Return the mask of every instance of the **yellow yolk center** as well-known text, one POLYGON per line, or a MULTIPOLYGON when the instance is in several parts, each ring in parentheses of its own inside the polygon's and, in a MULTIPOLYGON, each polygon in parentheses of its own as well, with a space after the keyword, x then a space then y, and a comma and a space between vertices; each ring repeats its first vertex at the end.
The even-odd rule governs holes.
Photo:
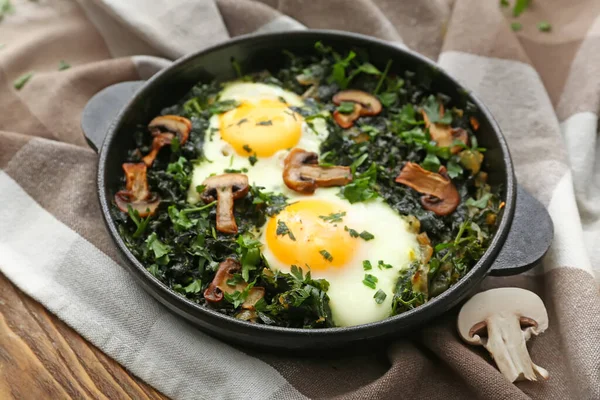
POLYGON ((311 270, 323 270, 344 267, 352 257, 357 244, 356 239, 352 238, 344 228, 344 222, 333 222, 322 218, 342 211, 337 205, 321 200, 314 199, 299 201, 288 206, 277 215, 268 221, 266 231, 266 244, 275 257, 281 262, 288 265, 296 265, 305 269, 307 263, 311 270))
POLYGON ((302 117, 288 108, 287 104, 277 100, 264 99, 256 102, 245 102, 236 108, 220 115, 220 131, 222 139, 229 143, 239 155, 247 157, 254 154, 258 157, 269 157, 278 151, 294 147, 301 138, 302 130, 302 117))

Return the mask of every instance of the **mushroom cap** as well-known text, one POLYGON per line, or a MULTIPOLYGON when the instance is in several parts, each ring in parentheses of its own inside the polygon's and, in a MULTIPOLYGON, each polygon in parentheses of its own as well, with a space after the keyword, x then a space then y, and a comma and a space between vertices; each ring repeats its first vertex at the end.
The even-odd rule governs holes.
POLYGON ((464 304, 459 313, 457 322, 459 334, 463 340, 470 344, 477 345, 483 344, 480 337, 475 331, 485 327, 486 321, 490 318, 500 315, 507 319, 513 316, 521 321, 526 327, 522 329, 526 340, 530 338, 531 334, 538 335, 548 328, 548 315, 542 299, 536 294, 525 289, 510 287, 493 289, 476 294, 464 304))

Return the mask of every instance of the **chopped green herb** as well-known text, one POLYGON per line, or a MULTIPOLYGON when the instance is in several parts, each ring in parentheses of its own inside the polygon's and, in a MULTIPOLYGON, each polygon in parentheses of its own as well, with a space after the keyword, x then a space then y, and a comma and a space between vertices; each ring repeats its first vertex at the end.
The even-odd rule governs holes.
POLYGON ((321 215, 319 218, 327 222, 333 223, 342 222, 343 217, 346 215, 346 212, 339 212, 337 213, 332 213, 326 216, 321 215))
POLYGON ((248 144, 244 144, 243 147, 243 148, 246 152, 251 153, 252 151, 252 150, 249 146, 248 144))
POLYGON ((450 124, 452 121, 452 117, 450 112, 445 112, 443 116, 444 117, 440 116, 440 107, 441 103, 437 100, 435 96, 431 95, 426 99, 426 101, 423 106, 423 109, 429 119, 430 123, 450 124))
POLYGON ((320 254, 322 255, 324 259, 330 262, 334 261, 333 260, 333 258, 330 253, 326 250, 319 250, 320 254))
POLYGON ((393 268, 393 266, 384 262, 383 260, 379 260, 378 263, 378 269, 382 270, 385 269, 389 269, 393 268))
POLYGON ((372 269, 372 265, 369 260, 364 260, 363 263, 363 270, 368 271, 366 270, 370 270, 372 269))
POLYGON ((59 72, 60 71, 68 69, 72 66, 71 65, 63 60, 60 60, 58 67, 59 72))
POLYGON ((186 293, 195 294, 200 292, 202 288, 202 284, 201 280, 197 279, 195 279, 187 286, 183 288, 186 293))
POLYGON ((247 118, 243 118, 239 120, 236 124, 238 126, 239 126, 245 123, 249 122, 247 118))
POLYGON ((511 26, 512 31, 516 32, 521 30, 522 28, 522 24, 519 22, 513 22, 512 21, 511 26))
POLYGON ((253 166, 257 163, 258 159, 256 155, 257 154, 254 154, 252 155, 248 158, 249 162, 251 165, 252 166, 253 166))
POLYGON ((550 23, 546 21, 542 21, 537 24, 537 26, 538 30, 542 32, 550 32, 552 28, 550 23))
POLYGON ((15 80, 13 84, 15 89, 18 90, 22 89, 29 80, 33 77, 34 73, 35 72, 31 71, 20 76, 15 80))
POLYGON ((273 125, 272 121, 271 120, 267 120, 265 121, 261 121, 256 123, 257 126, 269 126, 273 125))
POLYGON ((530 1, 531 0, 516 0, 512 11, 514 17, 518 17, 525 9, 529 7, 530 1))
POLYGON ((276 235, 283 236, 288 235, 289 237, 292 241, 296 241, 296 239, 292 232, 289 229, 285 222, 278 220, 277 224, 276 235))
POLYGON ((227 168, 229 169, 224 169, 224 173, 246 173, 248 172, 248 168, 244 167, 240 169, 227 168))
POLYGON ((487 207, 488 202, 492 196, 492 194, 490 193, 485 193, 480 199, 476 200, 472 198, 466 199, 468 200, 464 203, 468 206, 476 207, 480 209, 483 209, 487 207))
POLYGON ((351 203, 366 201, 379 197, 379 196, 375 188, 377 172, 377 167, 375 163, 372 163, 368 170, 363 173, 357 175, 353 181, 341 188, 339 196, 346 199, 351 203))
POLYGON ((337 112, 338 111, 343 114, 350 114, 354 111, 355 103, 351 102, 344 102, 343 100, 337 108, 337 112))
POLYGON ((355 230, 347 227, 346 225, 345 228, 344 226, 345 231, 349 232, 349 235, 354 238, 355 238, 359 237, 359 233, 355 230))
POLYGON ((373 93, 377 95, 384 81, 387 77, 390 68, 392 64, 392 60, 388 60, 388 61, 385 68, 383 72, 379 78, 377 85, 373 93))
POLYGON ((213 103, 208 107, 208 111, 212 114, 221 114, 231 110, 239 106, 238 102, 234 100, 225 100, 223 101, 215 102, 213 103))
POLYGON ((386 298, 387 296, 385 292, 381 289, 379 289, 375 294, 373 297, 375 300, 377 304, 382 304, 386 298))
POLYGON ((141 236, 145 231, 148 225, 149 221, 151 217, 149 214, 145 219, 140 217, 139 212, 131 207, 131 205, 128 205, 128 212, 129 216, 136 226, 136 230, 131 237, 136 238, 141 236))
POLYGON ((378 281, 378 279, 376 276, 369 274, 365 274, 363 281, 362 281, 364 285, 372 289, 376 289, 376 285, 378 281))
POLYGON ((369 232, 365 231, 362 231, 359 235, 363 240, 368 241, 374 239, 374 235, 369 232))

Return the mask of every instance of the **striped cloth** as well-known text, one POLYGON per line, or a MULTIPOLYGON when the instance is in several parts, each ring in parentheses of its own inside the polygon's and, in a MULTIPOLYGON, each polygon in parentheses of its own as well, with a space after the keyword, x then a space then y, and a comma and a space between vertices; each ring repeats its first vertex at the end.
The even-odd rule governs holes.
POLYGON ((128 369, 170 397, 181 399, 411 398, 418 399, 600 399, 600 301, 597 278, 600 271, 600 162, 595 162, 600 146, 596 142, 600 104, 600 3, 596 0, 536 0, 519 19, 524 28, 515 34, 510 28, 510 9, 502 9, 496 0, 327 0, 37 0, 12 0, 16 12, 0 22, 0 164, 0 270, 7 278, 128 369), (499 373, 484 350, 463 345, 455 330, 456 315, 446 315, 412 336, 373 347, 302 356, 282 356, 233 347, 209 337, 172 314, 144 293, 120 266, 115 249, 103 225, 95 193, 96 154, 86 145, 80 127, 80 114, 87 100, 102 88, 120 81, 145 79, 177 57, 242 34, 308 28, 349 30, 378 37, 418 51, 433 59, 485 101, 505 132, 513 155, 519 182, 546 205, 555 223, 555 241, 543 264, 529 273, 513 277, 487 278, 481 287, 518 286, 540 293, 549 311, 550 329, 530 343, 531 358, 550 372, 550 381, 510 383, 499 373), (13 88, 13 80, 31 69, 36 74, 20 91, 13 88), (552 32, 539 32, 535 25, 541 20, 552 22, 552 32), (73 65, 69 70, 57 71, 61 59, 73 65))

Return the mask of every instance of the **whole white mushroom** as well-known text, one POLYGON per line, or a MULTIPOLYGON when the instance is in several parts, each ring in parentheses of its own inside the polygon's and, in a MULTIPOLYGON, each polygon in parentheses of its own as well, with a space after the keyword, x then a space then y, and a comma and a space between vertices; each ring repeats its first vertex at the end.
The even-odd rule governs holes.
POLYGON ((538 335, 548 328, 548 317, 546 309, 541 298, 531 291, 518 288, 498 288, 479 293, 474 296, 464 304, 458 316, 458 331, 463 340, 472 345, 483 345, 491 354, 501 373, 512 382, 525 379, 535 381, 538 376, 548 380, 549 375, 548 371, 533 363, 527 350, 526 341, 530 339, 531 335, 538 335))

